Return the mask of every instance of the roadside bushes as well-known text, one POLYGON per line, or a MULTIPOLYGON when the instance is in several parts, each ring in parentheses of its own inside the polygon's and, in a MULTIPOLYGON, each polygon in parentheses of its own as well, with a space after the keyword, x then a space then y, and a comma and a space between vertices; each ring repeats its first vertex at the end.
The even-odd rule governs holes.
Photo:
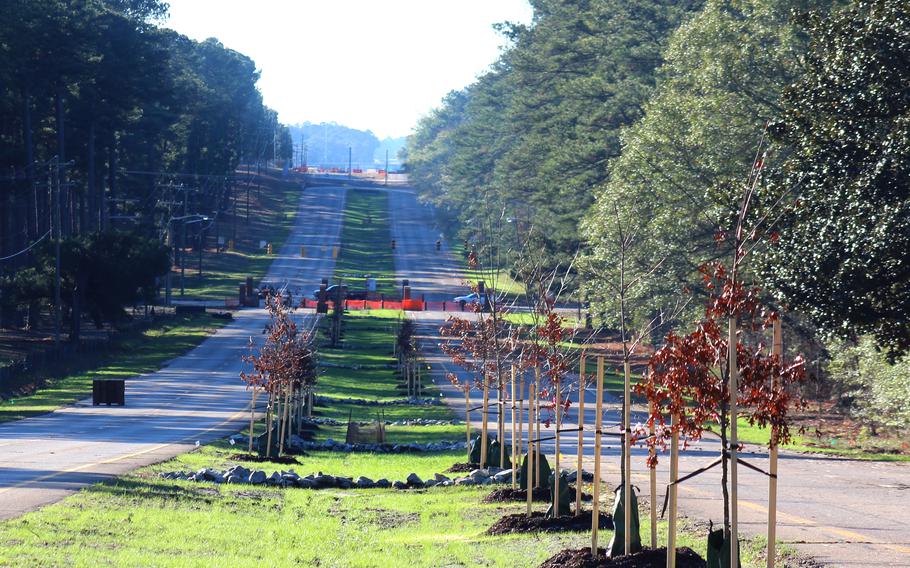
POLYGON ((910 427, 910 353, 890 361, 886 353, 877 347, 875 337, 865 334, 854 341, 836 341, 829 345, 829 352, 833 355, 827 367, 831 381, 841 389, 841 402, 854 416, 874 427, 910 427))

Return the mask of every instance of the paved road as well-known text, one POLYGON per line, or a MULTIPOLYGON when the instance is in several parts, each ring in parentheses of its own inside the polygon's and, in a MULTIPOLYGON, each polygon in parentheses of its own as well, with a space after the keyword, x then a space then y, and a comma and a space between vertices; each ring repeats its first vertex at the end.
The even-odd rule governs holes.
MULTIPOLYGON (((824 458, 782 451, 779 467, 779 489, 778 538, 824 564, 834 566, 910 566, 910 469, 907 465, 824 458)), ((407 192, 397 191, 392 201, 391 216, 398 240, 396 263, 399 278, 418 274, 418 288, 440 295, 457 291, 457 263, 449 256, 437 253, 433 245, 436 232, 426 220, 429 216, 407 192)), ((680 508, 693 519, 721 521, 723 513, 720 495, 720 473, 717 468, 680 486, 680 508)), ((741 532, 764 535, 767 524, 767 478, 740 467, 739 510, 741 532)), ((455 410, 464 414, 464 395, 443 378, 446 372, 457 371, 438 351, 429 355, 436 381, 455 410)), ((708 464, 719 454, 719 442, 707 439, 682 454, 680 470, 682 475, 708 464)), ((605 438, 602 465, 606 482, 611 486, 619 483, 619 448, 616 438, 605 438)), ((434 346, 436 332, 446 314, 414 313, 427 346, 434 346)), ((633 451, 633 481, 648 499, 648 475, 644 463, 645 451, 633 451)), ((576 434, 571 433, 561 447, 564 467, 574 468, 576 434)), ((767 469, 767 455, 761 447, 748 447, 746 459, 763 469, 767 469)), ((669 460, 663 459, 658 469, 658 503, 662 504, 669 460)), ((604 423, 619 424, 621 407, 614 401, 606 405, 604 423)), ((593 434, 585 434, 584 467, 592 471, 593 434)), ((594 423, 593 389, 586 392, 585 424, 594 423)), ((564 423, 569 428, 576 426, 578 393, 574 391, 572 409, 564 423)), ((546 442, 545 449, 553 463, 553 442, 546 442)), ((481 393, 472 394, 472 406, 479 406, 481 393)), ((479 411, 470 416, 479 429, 479 411)), ((632 421, 645 419, 640 408, 632 421)))
MULTIPOLYGON (((235 312, 235 320, 189 353, 172 361, 160 371, 128 380, 126 392, 127 407, 93 407, 87 400, 42 416, 0 425, 0 518, 9 518, 60 499, 87 484, 174 456, 194 447, 196 441, 205 442, 237 431, 249 417, 248 396, 239 379, 240 356, 246 349, 250 337, 258 339, 267 317, 261 308, 235 312)), ((313 187, 302 194, 297 222, 286 244, 279 252, 266 280, 308 290, 318 287, 320 278, 331 276, 334 266, 330 247, 323 251, 321 244, 338 241, 345 190, 337 187, 313 187), (306 246, 307 258, 300 258, 300 246, 306 246)))

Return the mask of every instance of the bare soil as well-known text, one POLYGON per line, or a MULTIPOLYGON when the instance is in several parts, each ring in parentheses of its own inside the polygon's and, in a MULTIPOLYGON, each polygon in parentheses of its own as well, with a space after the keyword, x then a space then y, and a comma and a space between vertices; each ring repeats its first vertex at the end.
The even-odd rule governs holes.
MULTIPOLYGON (((613 558, 606 558, 606 549, 600 548, 596 558, 591 555, 590 547, 581 549, 564 549, 543 563, 539 568, 602 568, 606 567, 617 568, 666 568, 666 548, 646 549, 634 554, 613 558)), ((677 568, 703 568, 707 566, 706 561, 688 547, 677 549, 676 562, 677 568)))
MULTIPOLYGON (((270 462, 284 464, 302 464, 295 456, 286 455, 278 457, 270 457, 251 454, 232 454, 227 457, 231 460, 260 463, 263 462, 270 462)), ((305 456, 305 453, 298 453, 297 456, 305 456)))
MULTIPOLYGON (((482 501, 486 503, 509 502, 525 502, 527 499, 527 490, 506 488, 496 490, 484 497, 482 501)), ((545 488, 535 488, 532 493, 532 502, 550 502, 552 498, 550 490, 545 488)), ((588 501, 592 500, 592 496, 582 492, 582 501, 588 501)), ((571 502, 574 503, 575 489, 572 485, 568 487, 572 497, 571 502)))
MULTIPOLYGON (((547 518, 543 512, 533 512, 529 518, 525 513, 507 515, 498 520, 491 528, 487 530, 487 534, 494 535, 540 532, 577 532, 591 530, 592 522, 592 511, 585 511, 578 516, 568 515, 555 518, 547 518)), ((611 515, 604 513, 599 513, 599 528, 607 530, 613 530, 613 523, 611 515)))
POLYGON ((465 462, 461 463, 455 463, 448 469, 443 473, 468 473, 476 469, 480 469, 480 465, 476 463, 468 463, 465 462))

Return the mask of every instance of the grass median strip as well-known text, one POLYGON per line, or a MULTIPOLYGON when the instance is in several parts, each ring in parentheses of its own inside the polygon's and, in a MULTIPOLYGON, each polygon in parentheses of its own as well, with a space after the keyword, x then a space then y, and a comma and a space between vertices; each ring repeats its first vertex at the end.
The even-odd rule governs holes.
MULTIPOLYGON (((396 326, 403 313, 387 310, 348 312, 344 317, 344 339, 340 348, 335 349, 324 346, 320 349, 321 374, 316 388, 322 402, 316 408, 316 416, 346 422, 349 418, 355 421, 372 421, 381 416, 388 422, 418 419, 433 420, 450 420, 456 418, 451 409, 443 404, 392 404, 374 405, 352 403, 350 399, 388 403, 406 398, 407 392, 401 385, 402 379, 396 372, 393 344, 396 326)), ((455 441, 462 439, 464 427, 455 425, 421 426, 391 425, 386 429, 388 443, 455 441)), ((316 431, 316 438, 322 440, 328 438, 344 440, 346 426, 323 426, 316 431)), ((440 391, 432 384, 428 374, 423 379, 424 390, 421 398, 440 398, 440 391)))
POLYGON ((349 289, 366 289, 366 274, 377 280, 377 292, 390 295, 396 294, 395 272, 393 254, 391 247, 391 233, 388 214, 388 193, 376 190, 350 189, 347 192, 341 236, 341 245, 335 268, 335 278, 344 280, 349 289))

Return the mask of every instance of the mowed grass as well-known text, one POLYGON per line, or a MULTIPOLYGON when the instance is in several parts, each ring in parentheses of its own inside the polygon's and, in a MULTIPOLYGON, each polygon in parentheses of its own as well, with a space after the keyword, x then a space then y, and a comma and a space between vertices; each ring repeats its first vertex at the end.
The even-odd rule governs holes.
MULTIPOLYGON (((320 491, 165 481, 149 475, 152 470, 141 470, 107 485, 95 485, 68 499, 19 519, 0 524, 0 565, 147 566, 319 566, 326 567, 459 566, 493 566, 519 565, 534 566, 565 546, 583 546, 585 535, 552 536, 490 537, 482 533, 504 513, 521 511, 522 503, 506 506, 480 504, 480 499, 487 490, 454 488, 424 491, 368 490, 332 490, 320 491)), ((311 471, 398 479, 413 471, 426 476, 451 465, 457 458, 447 454, 431 456, 373 456, 354 463, 337 454, 313 456, 313 463, 292 467, 300 474, 311 471)), ((167 464, 172 469, 188 468, 179 458, 167 464)), ((262 464, 266 472, 290 467, 262 464)))
POLYGON ((120 340, 100 365, 91 369, 48 380, 47 384, 30 395, 4 400, 0 404, 0 423, 47 413, 62 406, 76 402, 91 395, 92 380, 96 378, 109 379, 126 379, 144 373, 155 371, 168 361, 189 351, 226 322, 206 314, 189 314, 162 319, 150 328, 129 332, 120 340))
MULTIPOLYGON (((344 334, 341 348, 335 349, 323 345, 320 350, 321 373, 317 386, 318 395, 330 400, 315 407, 315 416, 342 421, 370 421, 380 419, 389 422, 413 419, 451 420, 456 417, 450 408, 444 404, 434 405, 391 404, 381 406, 356 404, 342 401, 342 399, 361 399, 371 401, 392 401, 404 398, 408 395, 402 379, 396 372, 393 344, 401 312, 389 310, 378 310, 370 312, 350 312, 344 315, 343 326, 344 334)), ((391 443, 425 443, 437 441, 461 441, 464 437, 464 426, 452 425, 426 426, 413 426, 389 425, 386 430, 386 440, 391 443)), ((346 432, 346 426, 323 426, 316 431, 316 439, 344 440, 346 432)), ((423 378, 422 398, 440 398, 440 393, 426 373, 423 378)))
MULTIPOLYGON (((792 442, 781 446, 785 449, 799 452, 824 454, 862 460, 897 462, 910 462, 910 455, 899 453, 890 453, 870 451, 860 443, 852 447, 849 440, 838 439, 828 436, 816 439, 808 435, 799 433, 796 427, 791 427, 792 442)), ((756 425, 750 425, 747 420, 740 418, 737 423, 737 435, 740 442, 761 445, 767 447, 770 440, 770 428, 762 428, 756 425)), ((716 426, 712 431, 719 431, 716 426)))
MULTIPOLYGON (((295 566, 350 567, 536 566, 561 549, 590 546, 590 532, 491 537, 484 531, 503 515, 524 512, 525 503, 485 504, 480 501, 490 488, 456 487, 421 490, 314 490, 162 480, 158 472, 215 467, 221 469, 237 463, 234 450, 221 442, 102 484, 92 485, 66 500, 21 517, 0 523, 0 566, 295 566)), ((379 455, 314 452, 297 465, 243 464, 267 472, 292 469, 301 475, 319 472, 356 477, 403 479, 412 471, 425 479, 464 459, 460 453, 379 455)), ((678 543, 705 555, 704 535, 695 532, 683 520, 678 543)), ((760 541, 743 546, 743 566, 760 567, 760 541)), ((650 530, 648 515, 641 514, 641 535, 646 544, 650 530)), ((666 523, 658 524, 659 546, 665 543, 666 523)), ((608 544, 612 533, 607 529, 600 533, 600 546, 608 544)), ((610 510, 612 496, 606 494, 600 508, 610 510)), ((543 510, 547 505, 535 503, 534 510, 543 510)))
POLYGON ((366 289, 366 275, 377 279, 377 292, 391 295, 397 293, 393 253, 391 246, 391 233, 388 215, 388 194, 382 191, 359 189, 349 189, 347 193, 341 235, 341 249, 336 260, 335 273, 336 281, 343 280, 350 289, 366 289))

